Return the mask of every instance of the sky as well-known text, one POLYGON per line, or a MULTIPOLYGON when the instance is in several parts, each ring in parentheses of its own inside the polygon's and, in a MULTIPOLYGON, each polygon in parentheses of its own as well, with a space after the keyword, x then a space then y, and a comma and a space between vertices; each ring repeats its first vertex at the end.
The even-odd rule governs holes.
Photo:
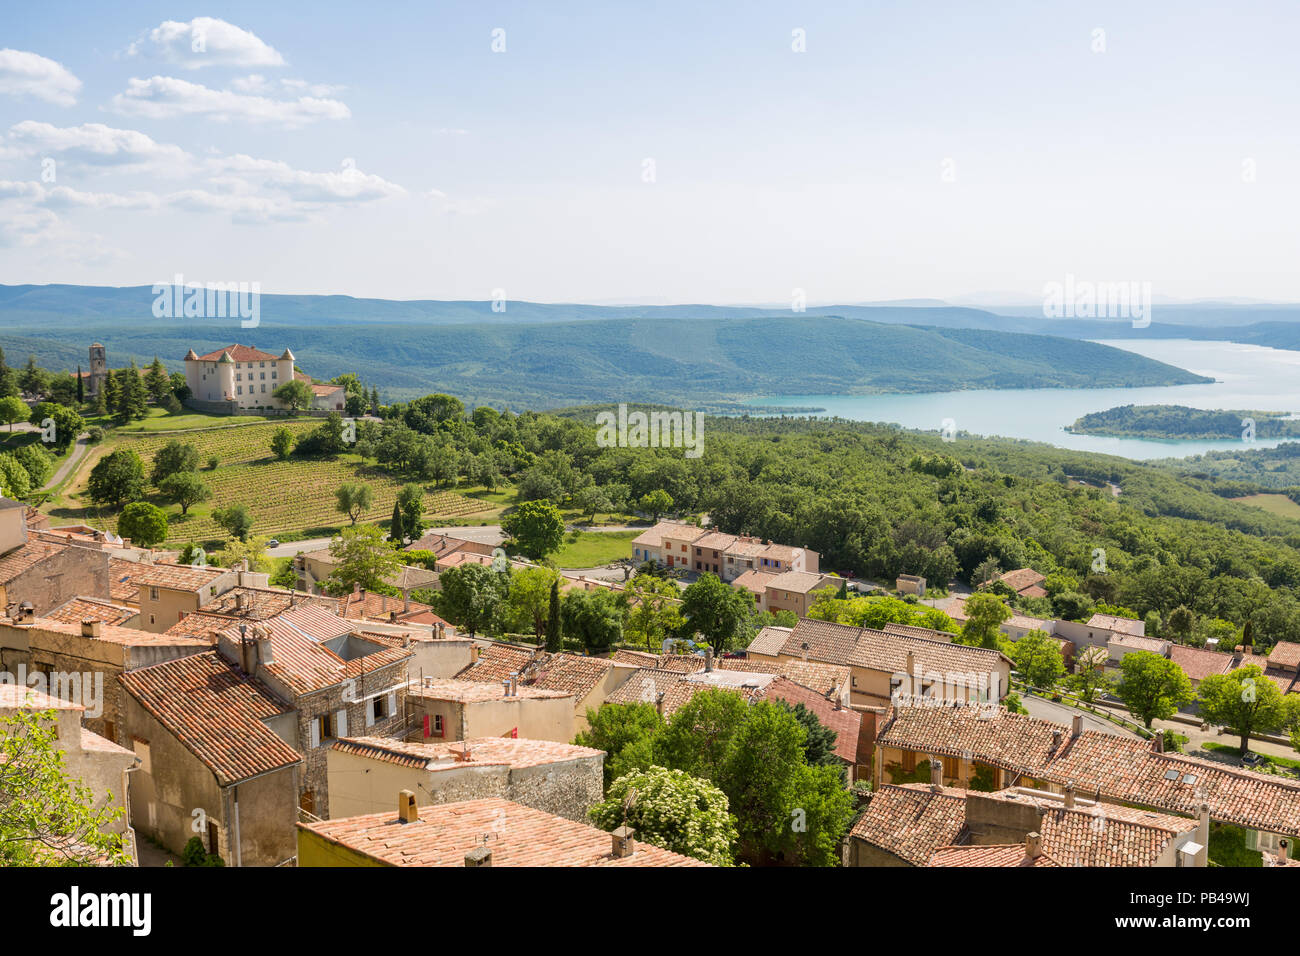
POLYGON ((144 285, 166 280, 259 282, 262 292, 344 294, 373 297, 588 302, 844 303, 993 293, 1034 298, 1052 281, 1148 282, 1156 298, 1235 297, 1300 302, 1300 87, 1293 47, 1300 5, 1265 0, 1241 11, 1210 3, 873 2, 859 3, 384 3, 22 4, 9 0, 0 39, 0 283, 144 285))

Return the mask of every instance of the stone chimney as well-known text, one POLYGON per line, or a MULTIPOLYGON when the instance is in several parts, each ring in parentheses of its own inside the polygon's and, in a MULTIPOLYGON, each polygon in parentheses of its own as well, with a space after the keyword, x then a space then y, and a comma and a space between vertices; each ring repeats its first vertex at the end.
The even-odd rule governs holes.
POLYGON ((660 716, 663 717, 664 705, 664 694, 661 692, 657 694, 655 702, 656 709, 660 716))
POLYGON ((1076 790, 1072 779, 1067 781, 1064 791, 1064 806, 1068 809, 1074 809, 1076 801, 1076 790))
POLYGON ((1031 861, 1040 858, 1043 854, 1041 832, 1034 831, 1027 834, 1025 841, 1026 855, 1026 859, 1031 861))
POLYGON ((1278 842, 1278 847, 1276 855, 1276 865, 1281 866, 1286 866, 1288 861, 1288 852, 1290 845, 1290 841, 1285 838, 1281 838, 1278 842))
POLYGON ((492 851, 485 845, 481 845, 467 852, 464 858, 464 865, 467 867, 488 867, 492 866, 492 851))
POLYGON ((415 823, 419 818, 415 795, 413 791, 403 789, 399 792, 398 807, 398 821, 403 824, 415 823))
POLYGON ((1164 734, 1158 731, 1151 740, 1151 750, 1155 753, 1164 753, 1164 734))
POLYGON ((705 666, 704 668, 705 672, 712 672, 713 668, 713 650, 711 646, 707 646, 704 655, 705 666))
POLYGON ((929 763, 930 767, 930 786, 932 791, 937 792, 942 791, 943 777, 943 765, 941 761, 936 759, 931 759, 929 763))
POLYGON ((1077 714, 1072 717, 1071 738, 1074 739, 1078 738, 1083 732, 1083 718, 1081 714, 1077 714))
POLYGON ((1208 803, 1204 802, 1198 807, 1198 823, 1196 840, 1203 847, 1208 848, 1210 837, 1210 808, 1208 803))
POLYGON ((98 639, 102 633, 102 622, 98 620, 83 620, 81 623, 81 632, 82 636, 98 639))
POLYGON ((625 858, 635 855, 635 843, 633 837, 636 832, 625 824, 612 832, 612 855, 616 858, 625 858))
POLYGON ((503 696, 507 698, 511 697, 511 681, 508 677, 502 680, 503 688, 503 696))
POLYGON ((1053 751, 1058 750, 1061 744, 1063 736, 1063 732, 1059 729, 1052 729, 1052 743, 1053 751))

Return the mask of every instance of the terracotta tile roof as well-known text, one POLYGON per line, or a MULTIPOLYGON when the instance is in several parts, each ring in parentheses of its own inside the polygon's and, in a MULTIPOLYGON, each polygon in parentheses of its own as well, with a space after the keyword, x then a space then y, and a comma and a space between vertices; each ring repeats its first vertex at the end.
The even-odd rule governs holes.
POLYGON ((886 634, 894 634, 911 637, 915 637, 951 643, 955 635, 952 633, 919 626, 889 622, 885 624, 882 629, 886 634))
POLYGON ((235 362, 262 361, 277 361, 279 357, 252 347, 236 344, 227 347, 218 349, 197 357, 198 361, 214 362, 219 361, 224 353, 228 352, 235 362))
POLYGON ((758 658, 724 658, 714 663, 718 669, 773 673, 787 678, 822 695, 850 686, 851 672, 849 667, 816 661, 788 660, 775 661, 758 658))
POLYGON ((780 574, 767 584, 770 589, 806 594, 828 587, 837 587, 835 578, 815 572, 799 571, 787 571, 780 574))
POLYGON ((1028 857, 1024 843, 1008 845, 964 845, 944 847, 936 851, 927 864, 931 867, 1023 867, 1052 868, 1061 866, 1045 851, 1035 858, 1028 857))
POLYGON ((311 383, 310 386, 314 396, 323 396, 330 395, 343 390, 343 386, 323 384, 311 383))
POLYGON ((1116 633, 1122 633, 1137 636, 1143 636, 1146 625, 1143 621, 1102 614, 1093 614, 1087 622, 1087 626, 1110 630, 1116 633))
POLYGON ((875 791, 867 808, 850 830, 850 836, 884 850, 915 866, 924 866, 938 849, 954 844, 962 831, 965 821, 965 791, 946 788, 936 792, 924 785, 902 785, 883 784, 875 791))
POLYGON ((138 601, 138 577, 150 566, 124 559, 109 557, 109 580, 110 598, 115 601, 134 604, 138 601))
POLYGON ((550 653, 543 651, 535 655, 533 651, 504 644, 494 644, 481 651, 479 660, 456 675, 458 679, 499 683, 513 673, 520 672, 519 684, 571 693, 581 702, 614 664, 612 660, 567 653, 550 653))
POLYGON ((700 536, 692 542, 693 547, 711 551, 716 550, 722 552, 727 550, 736 540, 736 536, 716 531, 710 531, 700 536))
POLYGON ((780 627, 775 625, 762 628, 751 642, 747 649, 748 653, 769 656, 775 656, 779 654, 782 648, 793 632, 793 628, 780 627))
POLYGON ((1171 644, 1169 650, 1169 658, 1180 667, 1191 681, 1198 682, 1211 675, 1228 673, 1232 668, 1233 658, 1232 654, 1190 647, 1178 644, 1171 644))
POLYGON ((206 602, 202 607, 203 612, 230 615, 249 620, 262 620, 285 612, 302 605, 308 605, 320 608, 330 613, 336 613, 339 605, 339 599, 275 588, 237 586, 206 602))
POLYGON ((14 683, 0 683, 0 709, 51 710, 85 711, 84 706, 48 694, 35 688, 14 683))
POLYGON ((858 628, 805 618, 800 620, 781 649, 780 654, 801 657, 806 654, 808 659, 894 673, 905 672, 908 652, 912 652, 917 673, 991 673, 1002 663, 1010 664, 1009 660, 998 651, 865 628, 858 628))
POLYGON ((681 673, 685 673, 703 669, 706 664, 705 659, 696 655, 668 654, 656 654, 629 649, 619 649, 609 658, 617 663, 627 664, 641 668, 661 669, 681 673))
POLYGON ((0 559, 0 584, 8 583, 20 575, 55 555, 62 553, 67 546, 43 540, 29 539, 25 544, 6 553, 0 559))
POLYGON ((138 586, 162 587, 198 593, 227 571, 220 569, 163 563, 139 564, 139 570, 133 577, 138 586))
MULTIPOLYGON (((771 680, 764 680, 760 686, 742 687, 734 676, 729 686, 712 681, 692 680, 687 678, 700 676, 702 672, 697 671, 690 675, 659 669, 643 668, 633 672, 632 676, 607 697, 606 703, 646 703, 658 707, 665 718, 669 717, 701 691, 712 688, 726 690, 740 694, 747 700, 757 700, 763 686, 770 684, 771 680)), ((763 673, 764 678, 771 676, 763 673)))
POLYGON ((861 713, 846 707, 838 708, 824 696, 785 677, 779 677, 759 693, 760 699, 785 701, 792 706, 800 704, 813 713, 823 725, 836 733, 834 753, 849 764, 857 763, 858 750, 861 727, 861 713))
POLYGON ((662 547, 665 535, 678 540, 684 539, 691 542, 706 535, 705 530, 694 526, 677 522, 661 521, 634 538, 632 543, 639 546, 657 548, 662 547))
POLYGON ((1044 575, 1030 568, 1021 568, 1004 573, 997 579, 1018 593, 1032 586, 1041 584, 1045 579, 1044 575))
POLYGON ((495 836, 485 844, 492 854, 492 866, 705 866, 702 862, 637 841, 634 854, 619 859, 612 855, 612 835, 589 826, 496 798, 421 807, 418 821, 404 824, 392 812, 298 825, 322 838, 389 865, 463 867, 466 853, 484 845, 484 835, 495 836))
MULTIPOLYGON (((462 702, 474 702, 497 701, 506 699, 503 684, 474 680, 444 679, 425 677, 422 682, 413 679, 408 686, 408 694, 414 697, 462 702)), ((572 698, 572 693, 558 690, 550 690, 519 684, 516 688, 516 697, 523 699, 543 699, 572 698)))
MULTIPOLYGON (((406 604, 400 596, 394 596, 367 591, 364 595, 359 592, 352 592, 339 599, 339 614, 350 619, 364 619, 378 621, 389 621, 393 612, 397 612, 399 620, 405 615, 432 612, 430 606, 413 600, 406 604)), ((443 620, 435 616, 435 620, 443 620)))
POLYGON ((1108 642, 1110 647, 1126 648, 1130 650, 1144 651, 1165 657, 1171 646, 1170 642, 1154 638, 1124 633, 1117 633, 1108 642))
POLYGON ((92 596, 77 596, 46 615, 47 619, 80 625, 83 620, 95 620, 111 624, 120 624, 138 615, 139 609, 92 596))
POLYGON ((758 570, 747 570, 734 579, 731 586, 751 591, 756 594, 765 594, 770 584, 782 575, 778 573, 758 570))
POLYGON ((482 542, 448 536, 445 532, 434 530, 424 532, 423 536, 403 549, 407 551, 426 550, 432 552, 436 558, 458 551, 478 553, 490 556, 493 552, 495 546, 482 542))
POLYGON ((88 641, 94 640, 124 646, 159 646, 206 647, 208 642, 187 637, 151 632, 104 623, 100 624, 98 637, 83 636, 81 625, 45 618, 33 618, 32 623, 16 626, 23 627, 30 627, 60 634, 76 636, 88 641))
POLYGON ((1269 665, 1285 668, 1294 669, 1300 668, 1300 643, 1280 641, 1272 649, 1268 656, 1269 665))
POLYGON ((893 706, 879 730, 879 745, 924 753, 973 759, 1033 778, 1059 785, 1072 781, 1080 794, 1157 808, 1171 813, 1195 815, 1202 801, 1208 803, 1213 819, 1288 836, 1300 836, 1300 783, 1184 755, 1153 752, 1145 741, 1087 730, 1072 739, 1070 727, 1022 715, 1011 715, 999 706, 893 706), (1060 744, 1054 742, 1053 731, 1060 732, 1060 744))
POLYGON ((379 737, 354 737, 336 741, 331 749, 351 754, 433 771, 472 766, 503 765, 518 769, 533 768, 557 763, 603 757, 604 751, 560 742, 506 737, 484 737, 445 743, 417 743, 379 737), (467 748, 470 760, 463 759, 467 748))
POLYGON ((291 766, 301 761, 298 753, 265 725, 264 720, 289 712, 267 689, 225 661, 213 650, 125 673, 118 678, 129 693, 211 771, 223 786, 275 769, 291 766))
POLYGON ((237 627, 241 619, 231 615, 218 615, 201 611, 187 614, 163 633, 175 636, 186 636, 205 640, 209 642, 215 642, 215 636, 218 632, 237 627))

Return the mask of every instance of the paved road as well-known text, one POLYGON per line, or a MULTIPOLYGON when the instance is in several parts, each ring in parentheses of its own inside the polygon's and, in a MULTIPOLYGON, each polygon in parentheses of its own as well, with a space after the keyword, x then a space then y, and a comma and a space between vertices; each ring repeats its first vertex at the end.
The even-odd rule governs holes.
MULTIPOLYGON (((454 526, 427 528, 425 534, 432 532, 444 533, 449 536, 496 546, 506 540, 500 525, 481 525, 477 526, 454 526)), ((325 537, 284 543, 267 551, 268 556, 276 557, 293 556, 300 551, 306 552, 327 548, 333 538, 325 537)), ((582 526, 570 526, 565 530, 580 530, 598 532, 611 532, 646 529, 630 526, 597 526, 589 528, 582 526)))
POLYGON ((1069 725, 1076 714, 1082 714, 1085 729, 1102 732, 1121 737, 1138 738, 1137 734, 1102 718, 1040 697, 1021 694, 1021 702, 1032 716, 1057 723, 1069 725))
POLYGON ((71 452, 46 484, 42 490, 46 490, 54 487, 64 480, 69 473, 76 467, 88 452, 90 445, 88 437, 84 434, 79 436, 71 452))

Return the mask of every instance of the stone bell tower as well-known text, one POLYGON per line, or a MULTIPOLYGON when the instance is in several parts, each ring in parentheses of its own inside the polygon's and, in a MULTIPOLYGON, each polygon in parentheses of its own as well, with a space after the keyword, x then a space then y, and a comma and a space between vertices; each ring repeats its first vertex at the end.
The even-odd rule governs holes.
POLYGON ((87 392, 87 397, 92 398, 99 394, 107 375, 105 346, 99 343, 94 343, 89 348, 89 374, 87 392))

